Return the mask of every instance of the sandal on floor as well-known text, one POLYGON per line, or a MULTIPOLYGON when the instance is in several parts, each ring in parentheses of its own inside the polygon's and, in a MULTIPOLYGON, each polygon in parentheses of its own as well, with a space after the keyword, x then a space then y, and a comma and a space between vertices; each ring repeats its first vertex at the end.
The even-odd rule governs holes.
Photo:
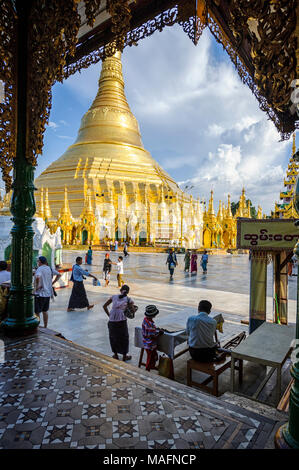
POLYGON ((132 359, 132 356, 129 355, 124 358, 123 357, 123 361, 128 361, 132 359))
POLYGON ((94 307, 94 303, 93 305, 89 305, 87 308, 87 310, 89 310, 93 308, 94 307))
POLYGON ((68 312, 73 311, 75 311, 75 309, 69 308, 67 310, 68 312))

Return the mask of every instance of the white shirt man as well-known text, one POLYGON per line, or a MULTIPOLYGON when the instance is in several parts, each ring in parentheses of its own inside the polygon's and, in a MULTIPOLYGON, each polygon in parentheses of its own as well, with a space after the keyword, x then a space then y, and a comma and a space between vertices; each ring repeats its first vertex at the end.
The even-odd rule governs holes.
POLYGON ((118 271, 117 275, 118 287, 122 287, 124 284, 123 277, 122 277, 124 272, 123 269, 123 257, 121 256, 119 256, 118 261, 117 263, 111 263, 114 264, 117 266, 117 271, 118 271))
POLYGON ((123 268, 123 261, 118 261, 117 264, 117 268, 118 274, 122 274, 124 273, 123 268))
POLYGON ((34 288, 35 302, 35 313, 39 318, 41 311, 43 314, 44 326, 46 329, 48 322, 48 312, 50 303, 50 299, 53 295, 52 277, 56 274, 55 283, 61 275, 56 270, 52 270, 47 264, 47 259, 43 256, 38 257, 38 268, 35 273, 34 279, 34 283, 35 289, 34 288))

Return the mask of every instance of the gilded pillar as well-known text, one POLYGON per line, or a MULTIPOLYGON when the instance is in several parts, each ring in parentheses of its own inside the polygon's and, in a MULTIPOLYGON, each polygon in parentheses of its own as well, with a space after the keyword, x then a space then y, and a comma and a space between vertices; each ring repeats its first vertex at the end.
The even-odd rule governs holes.
POLYGON ((282 265, 286 259, 287 253, 285 251, 275 254, 274 259, 274 300, 273 298, 275 316, 274 314, 275 323, 287 324, 288 304, 288 300, 287 296, 288 290, 288 281, 287 264, 281 268, 281 264, 282 265))
POLYGON ((251 262, 250 281, 250 295, 249 318, 249 332, 250 334, 256 329, 264 322, 266 321, 266 305, 267 283, 267 253, 262 251, 256 251, 252 250, 251 262))

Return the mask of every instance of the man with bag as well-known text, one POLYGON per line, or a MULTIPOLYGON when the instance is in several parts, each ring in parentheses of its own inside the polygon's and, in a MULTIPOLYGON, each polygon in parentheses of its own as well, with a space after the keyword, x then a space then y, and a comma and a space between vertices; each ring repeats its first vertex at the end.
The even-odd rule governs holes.
POLYGON ((165 332, 156 327, 154 321, 154 317, 160 312, 155 305, 148 305, 145 310, 145 316, 142 325, 143 346, 147 353, 146 370, 149 371, 155 367, 156 362, 158 358, 157 349, 157 345, 158 337, 165 332))
POLYGON ((170 280, 174 280, 173 279, 174 270, 178 263, 177 262, 176 254, 175 253, 173 248, 171 248, 169 254, 167 258, 166 264, 168 264, 168 266, 170 273, 170 280))

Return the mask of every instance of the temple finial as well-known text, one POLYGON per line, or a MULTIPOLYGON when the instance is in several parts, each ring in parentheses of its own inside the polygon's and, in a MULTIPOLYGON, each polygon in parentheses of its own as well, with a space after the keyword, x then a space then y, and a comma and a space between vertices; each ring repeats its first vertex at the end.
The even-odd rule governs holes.
POLYGON ((231 205, 230 198, 230 194, 228 194, 228 203, 227 212, 227 216, 228 218, 232 218, 231 205))
POLYGON ((45 193, 45 203, 44 214, 44 218, 48 220, 52 217, 52 215, 49 203, 48 194, 48 188, 46 188, 45 193))
POLYGON ((209 215, 213 215, 215 214, 214 210, 213 201, 213 190, 211 190, 211 195, 209 203, 209 207, 208 212, 209 215))

